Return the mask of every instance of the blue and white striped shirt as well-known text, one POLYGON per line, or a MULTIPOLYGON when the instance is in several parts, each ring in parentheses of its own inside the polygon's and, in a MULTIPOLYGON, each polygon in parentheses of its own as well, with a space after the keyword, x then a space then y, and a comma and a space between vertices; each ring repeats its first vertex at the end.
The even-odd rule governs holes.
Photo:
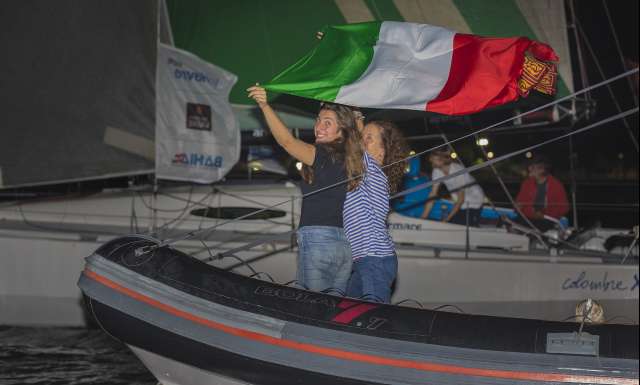
POLYGON ((368 256, 383 257, 395 254, 393 242, 387 227, 387 218, 389 211, 389 191, 388 180, 380 166, 366 151, 364 155, 365 174, 363 179, 357 188, 352 191, 347 192, 343 210, 343 222, 345 234, 350 244, 353 260, 368 256))

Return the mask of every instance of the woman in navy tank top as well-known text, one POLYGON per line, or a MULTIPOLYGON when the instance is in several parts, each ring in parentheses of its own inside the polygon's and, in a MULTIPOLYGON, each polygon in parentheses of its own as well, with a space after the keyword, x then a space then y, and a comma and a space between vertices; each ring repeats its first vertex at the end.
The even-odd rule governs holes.
MULTIPOLYGON (((297 233, 299 249, 297 263, 297 281, 302 287, 316 291, 332 291, 344 294, 351 271, 352 258, 349 245, 344 234, 343 223, 343 206, 348 186, 346 180, 362 173, 362 154, 360 134, 356 128, 356 122, 353 111, 349 107, 328 103, 322 104, 314 127, 315 143, 309 144, 294 137, 267 102, 266 90, 256 85, 247 89, 250 98, 254 99, 262 111, 268 126, 279 145, 293 157, 303 163, 301 190, 304 196, 302 202, 301 217, 297 233)), ((355 179, 350 183, 356 184, 355 179)))

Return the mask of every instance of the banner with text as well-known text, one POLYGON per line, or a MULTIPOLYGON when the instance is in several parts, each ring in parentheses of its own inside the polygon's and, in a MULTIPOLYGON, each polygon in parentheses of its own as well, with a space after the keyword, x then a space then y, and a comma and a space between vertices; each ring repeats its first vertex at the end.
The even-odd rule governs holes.
POLYGON ((238 160, 240 153, 240 130, 228 99, 230 91, 238 79, 235 75, 204 61, 193 54, 160 43, 158 47, 156 105, 156 177, 164 179, 190 181, 200 183, 211 183, 222 179, 238 160))

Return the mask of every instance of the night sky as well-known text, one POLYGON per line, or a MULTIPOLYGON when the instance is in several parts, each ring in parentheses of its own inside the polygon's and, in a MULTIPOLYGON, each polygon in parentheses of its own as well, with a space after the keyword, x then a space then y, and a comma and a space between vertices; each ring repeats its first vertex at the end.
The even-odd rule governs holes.
MULTIPOLYGON (((615 43, 615 39, 606 15, 605 4, 608 8, 624 57, 634 62, 637 68, 638 56, 638 0, 608 0, 606 1, 575 1, 578 22, 596 57, 592 55, 584 40, 581 43, 588 80, 585 85, 593 84, 603 80, 596 63, 599 62, 604 74, 608 78, 627 71, 621 62, 615 43)), ((638 154, 630 139, 629 132, 621 120, 607 125, 606 128, 582 135, 577 135, 574 139, 581 164, 588 168, 597 167, 596 162, 601 162, 605 159, 610 162, 623 153, 625 167, 635 167, 637 181, 638 154)), ((591 96, 596 102, 597 111, 595 116, 597 120, 616 114, 618 111, 607 88, 603 87, 592 92, 591 96)), ((613 91, 623 111, 636 106, 629 83, 626 79, 612 83, 613 91)), ((573 65, 576 90, 582 88, 578 78, 579 72, 577 56, 574 52, 573 65)), ((627 120, 631 129, 637 139, 638 133, 638 114, 627 120)), ((574 41, 574 33, 570 30, 570 41, 574 41)), ((635 79, 637 88, 637 73, 635 79)))

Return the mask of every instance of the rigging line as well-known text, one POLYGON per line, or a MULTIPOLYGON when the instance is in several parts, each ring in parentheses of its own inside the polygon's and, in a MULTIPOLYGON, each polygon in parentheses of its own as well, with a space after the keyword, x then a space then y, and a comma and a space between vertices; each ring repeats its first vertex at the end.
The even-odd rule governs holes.
MULTIPOLYGON (((267 207, 267 204, 266 204, 262 202, 256 201, 249 198, 245 197, 222 190, 218 189, 216 189, 217 192, 222 195, 226 195, 236 199, 261 206, 263 208, 267 207)), ((288 225, 288 223, 281 222, 277 220, 270 218, 268 218, 262 220, 265 220, 268 222, 279 225, 288 225)), ((292 211, 291 215, 293 216, 294 214, 292 211)))
MULTIPOLYGON (((609 203, 587 202, 578 202, 576 206, 583 207, 592 207, 599 208, 597 207, 605 208, 609 208, 634 209, 638 209, 640 206, 638 203, 609 203)), ((547 206, 559 206, 564 205, 559 203, 548 203, 547 206)), ((505 205, 511 202, 507 202, 497 201, 496 204, 501 205, 505 205)), ((530 201, 523 201, 523 203, 528 205, 532 205, 536 202, 530 201)))
MULTIPOLYGON (((195 207, 195 205, 202 205, 197 202, 188 199, 182 198, 173 197, 168 194, 162 193, 163 192, 158 192, 159 195, 162 195, 170 197, 174 199, 179 200, 184 202, 193 203, 195 207)), ((166 213, 170 213, 183 212, 185 208, 171 209, 161 209, 156 207, 155 209, 159 212, 166 213)), ((139 198, 147 209, 153 210, 154 209, 152 205, 148 203, 144 200, 144 197, 142 192, 137 192, 139 198)))
MULTIPOLYGON (((607 3, 605 0, 602 1, 607 17, 614 39, 616 46, 623 68, 627 67, 625 63, 624 56, 620 44, 609 10, 607 3)), ((634 88, 633 81, 628 77, 628 84, 636 106, 638 105, 638 99, 636 93, 634 92, 634 88)))
POLYGON ((190 190, 189 195, 187 199, 187 203, 181 213, 175 218, 165 223, 157 229, 156 228, 156 233, 158 233, 162 230, 163 231, 167 231, 171 230, 170 226, 175 224, 175 227, 181 223, 186 220, 185 214, 187 214, 188 210, 193 207, 199 204, 205 200, 212 195, 211 191, 204 195, 200 200, 196 202, 191 200, 193 189, 193 185, 190 190))
MULTIPOLYGON (((217 240, 212 240, 208 241, 215 244, 208 245, 200 238, 201 242, 208 248, 215 248, 219 250, 224 246, 233 243, 246 239, 244 245, 234 249, 230 249, 226 251, 221 251, 216 254, 221 255, 231 251, 235 252, 249 249, 255 246, 270 242, 274 242, 282 240, 296 232, 296 230, 290 230, 283 233, 269 233, 274 235, 267 238, 262 238, 254 244, 250 243, 247 244, 246 237, 250 236, 261 235, 271 230, 271 226, 270 228, 263 228, 258 231, 239 232, 238 236, 233 238, 216 241, 217 240)), ((205 249, 199 249, 189 254, 189 255, 194 257, 205 249)))
MULTIPOLYGON (((606 76, 596 55, 587 37, 585 32, 580 23, 576 19, 576 27, 579 32, 583 38, 590 53, 602 78, 606 80, 606 76)), ((630 136, 633 144, 637 152, 639 151, 639 147, 638 142, 634 135, 632 131, 629 123, 627 119, 623 119, 624 124, 627 129, 630 136)), ((623 111, 621 107, 610 84, 607 84, 607 88, 616 108, 618 112, 623 111)))
MULTIPOLYGON (((582 50, 582 45, 581 47, 579 36, 576 25, 577 19, 575 13, 575 4, 574 0, 570 0, 569 3, 572 25, 576 47, 577 54, 580 73, 581 86, 583 87, 588 86, 589 83, 582 50)), ((586 92, 585 98, 588 102, 591 100, 590 94, 586 92)))
POLYGON ((471 166, 467 168, 453 173, 441 178, 424 183, 403 191, 392 196, 390 199, 394 199, 431 186, 435 183, 439 183, 443 181, 460 175, 464 173, 472 172, 510 158, 514 156, 519 155, 531 150, 545 145, 591 129, 610 122, 633 114, 638 112, 638 107, 626 111, 604 119, 568 133, 512 152, 487 161, 477 165, 471 166))
POLYGON ((215 187, 211 186, 211 189, 208 195, 209 195, 208 203, 204 206, 207 208, 205 212, 205 215, 201 216, 201 218, 198 224, 198 229, 202 229, 204 222, 206 218, 206 214, 207 214, 210 207, 212 207, 212 202, 214 198, 216 189, 215 187))
MULTIPOLYGON (((565 138, 594 128, 624 116, 630 115, 637 112, 639 108, 635 108, 597 122, 579 129, 560 136, 528 147, 520 150, 515 151, 493 159, 482 164, 472 166, 445 176, 414 187, 394 195, 389 199, 393 199, 430 186, 435 183, 439 183, 467 172, 471 172, 483 168, 501 161, 526 152, 530 150, 565 138)), ((142 254, 164 246, 193 236, 198 231, 193 231, 174 239, 161 242, 156 247, 150 246, 136 250, 136 254, 142 254)), ((210 231, 218 225, 203 230, 210 231)), ((253 215, 252 212, 242 217, 253 215)), ((289 202, 289 201, 281 202, 281 204, 289 202)), ((226 222, 229 223, 235 221, 233 220, 226 222)), ((263 240, 264 243, 270 240, 263 240)))
MULTIPOLYGON (((259 206, 268 209, 270 208, 265 203, 253 200, 239 195, 233 194, 223 190, 213 187, 211 192, 209 194, 213 199, 213 195, 217 193, 221 195, 227 195, 236 199, 258 205, 259 206)), ((204 198, 196 202, 190 201, 195 206, 201 206, 212 211, 218 208, 211 207, 211 198, 208 204, 203 204, 204 198)), ((271 218, 263 219, 263 220, 276 225, 288 225, 289 223, 282 222, 271 218)), ((183 198, 172 194, 159 192, 159 194, 178 200, 183 201, 188 201, 183 198)), ((182 209, 176 209, 172 210, 163 210, 169 212, 174 212, 182 211, 182 209)), ((210 217, 202 216, 201 225, 205 221, 203 220, 210 217)), ((200 224, 199 229, 203 229, 200 224)))
MULTIPOLYGON (((491 164, 490 167, 493 173, 498 181, 500 185, 507 197, 513 208, 517 213, 525 222, 539 242, 547 248, 549 248, 548 244, 543 240, 542 235, 542 231, 536 227, 530 219, 523 214, 519 206, 513 198, 506 185, 497 171, 497 170, 493 164, 491 164)), ((482 152, 484 156, 488 159, 487 151, 484 146, 480 146, 482 152)), ((492 201, 488 199, 493 209, 497 212, 496 208, 492 201)), ((476 134, 476 140, 478 137, 476 134)))
POLYGON ((635 68, 593 85, 584 88, 571 94, 519 114, 470 133, 454 139, 449 142, 451 143, 445 143, 435 146, 402 159, 388 164, 382 167, 383 168, 389 167, 395 164, 403 162, 414 157, 419 156, 436 149, 468 138, 519 118, 547 108, 573 98, 578 95, 586 93, 594 89, 610 83, 624 77, 637 73, 639 69, 635 68))
MULTIPOLYGON (((296 199, 301 199, 341 185, 350 181, 361 177, 363 175, 358 175, 319 189, 310 192, 299 197, 295 197, 259 210, 241 216, 228 221, 217 224, 208 228, 190 231, 175 238, 164 240, 155 245, 142 247, 135 252, 139 253, 144 253, 154 249, 168 245, 191 237, 203 231, 209 232, 226 224, 245 219, 251 216, 293 201, 296 199)), ((468 138, 490 129, 540 110, 544 109, 561 102, 567 100, 601 86, 638 72, 638 68, 635 68, 593 85, 587 87, 561 98, 524 112, 463 136, 454 139, 450 143, 454 143, 461 140, 468 138)), ((381 168, 385 168, 408 160, 449 144, 449 142, 444 144, 438 145, 383 166, 381 168)))
POLYGON ((622 259, 621 264, 624 264, 627 259, 632 253, 638 241, 640 235, 640 231, 639 233, 636 229, 636 235, 633 241, 629 247, 626 254, 624 258, 622 259))
MULTIPOLYGON (((531 232, 538 240, 541 244, 548 248, 547 243, 543 239, 541 235, 543 233, 525 216, 524 216, 517 204, 516 204, 506 186, 499 175, 499 174, 492 163, 491 168, 499 183, 503 189, 508 198, 511 202, 512 206, 517 213, 522 217, 530 228, 531 232)), ((451 151, 455 152, 454 148, 446 135, 442 129, 440 129, 441 134, 451 151)), ((497 209, 490 198, 485 194, 485 198, 486 198, 493 209, 497 212, 497 209)), ((483 146, 480 146, 482 152, 484 156, 488 158, 486 150, 483 146)), ((477 141, 479 136, 475 135, 477 141)), ((463 164, 462 164, 465 168, 467 167, 463 164)), ((425 124, 426 122, 426 116, 425 118, 425 124)))

